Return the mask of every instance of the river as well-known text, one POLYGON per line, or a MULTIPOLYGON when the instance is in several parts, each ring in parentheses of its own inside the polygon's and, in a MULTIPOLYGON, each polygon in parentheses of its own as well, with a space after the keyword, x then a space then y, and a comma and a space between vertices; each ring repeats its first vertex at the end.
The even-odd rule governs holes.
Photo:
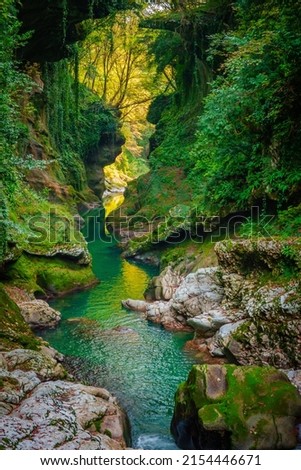
POLYGON ((121 300, 129 298, 143 299, 143 293, 151 277, 157 274, 157 269, 150 266, 134 263, 121 258, 120 251, 115 242, 100 229, 101 237, 88 236, 89 249, 93 259, 93 270, 101 282, 95 287, 89 290, 71 294, 51 302, 51 306, 62 312, 62 320, 58 328, 42 331, 42 336, 54 347, 65 355, 69 364, 77 379, 86 381, 90 384, 104 387, 118 397, 120 403, 127 412, 130 420, 134 448, 155 449, 177 449, 169 431, 173 408, 173 398, 178 384, 185 379, 194 361, 192 356, 183 350, 184 343, 192 336, 186 333, 172 333, 143 319, 140 314, 122 309, 121 300))

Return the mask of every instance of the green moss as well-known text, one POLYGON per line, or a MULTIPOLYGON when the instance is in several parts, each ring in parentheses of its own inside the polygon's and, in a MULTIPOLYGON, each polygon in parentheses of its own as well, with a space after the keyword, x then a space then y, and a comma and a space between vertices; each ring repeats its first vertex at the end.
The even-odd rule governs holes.
POLYGON ((198 411, 198 417, 200 421, 206 429, 214 428, 218 429, 217 428, 224 425, 223 409, 219 405, 213 404, 212 405, 208 405, 202 408, 198 411))
POLYGON ((39 341, 33 334, 21 315, 18 307, 8 296, 2 284, 0 284, 0 345, 2 350, 8 350, 18 348, 24 348, 37 350, 39 347, 39 341))
POLYGON ((25 289, 38 295, 44 295, 48 293, 57 294, 67 292, 93 284, 95 277, 90 266, 85 266, 79 265, 71 261, 56 257, 50 258, 23 254, 16 262, 10 265, 7 271, 7 279, 12 284, 25 289))
POLYGON ((174 416, 178 419, 197 418, 205 429, 214 431, 230 431, 234 448, 238 443, 249 442, 256 447, 256 439, 260 437, 264 431, 273 425, 273 421, 278 416, 296 416, 301 411, 301 400, 297 390, 289 381, 285 375, 273 367, 261 367, 253 366, 239 367, 232 365, 222 365, 226 370, 226 382, 227 386, 223 395, 214 400, 208 398, 206 394, 206 378, 208 365, 197 365, 192 367, 187 382, 181 384, 176 395, 175 412, 174 416), (253 430, 255 434, 251 436, 248 421, 252 416, 254 421, 253 430))
MULTIPOLYGON (((39 254, 44 254, 53 249, 57 246, 62 247, 67 247, 73 244, 84 246, 85 242, 84 238, 75 225, 74 218, 74 199, 70 193, 68 198, 66 195, 63 200, 64 204, 57 204, 49 202, 47 191, 36 192, 32 188, 28 188, 24 183, 20 183, 19 189, 9 207, 9 234, 10 240, 14 240, 18 242, 18 247, 27 251, 39 254)), ((57 190, 59 193, 62 189, 57 182, 57 190)), ((69 187, 69 192, 73 193, 69 187)))
POLYGON ((96 418, 91 420, 85 425, 85 429, 95 430, 97 432, 101 432, 101 428, 103 421, 103 417, 98 417, 96 418))
POLYGON ((109 429, 105 429, 103 433, 103 434, 108 436, 108 437, 112 438, 112 434, 110 430, 109 429))

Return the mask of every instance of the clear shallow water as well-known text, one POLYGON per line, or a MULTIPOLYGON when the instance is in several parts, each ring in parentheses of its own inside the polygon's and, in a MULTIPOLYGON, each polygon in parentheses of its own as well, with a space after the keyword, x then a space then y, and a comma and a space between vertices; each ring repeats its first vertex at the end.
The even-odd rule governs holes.
POLYGON ((93 270, 102 283, 90 290, 76 293, 52 302, 52 306, 62 312, 62 321, 57 328, 43 332, 42 336, 54 347, 67 356, 67 361, 78 379, 85 380, 94 385, 105 387, 119 398, 121 405, 126 409, 131 423, 133 442, 133 446, 146 449, 176 449, 169 432, 169 427, 172 415, 174 394, 178 384, 185 379, 194 361, 192 356, 183 351, 184 343, 192 336, 186 333, 171 333, 142 319, 138 313, 125 311, 121 305, 121 300, 128 298, 143 298, 143 293, 150 278, 156 274, 156 269, 149 266, 130 263, 120 257, 120 252, 115 243, 105 237, 105 241, 97 240, 89 243, 89 248, 93 258, 93 270))

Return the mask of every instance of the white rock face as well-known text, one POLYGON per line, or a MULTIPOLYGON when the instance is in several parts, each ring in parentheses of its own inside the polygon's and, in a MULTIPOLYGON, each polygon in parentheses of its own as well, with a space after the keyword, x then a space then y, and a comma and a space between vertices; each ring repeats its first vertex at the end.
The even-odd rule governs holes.
POLYGON ((184 279, 184 277, 174 270, 169 266, 164 269, 160 275, 153 278, 149 287, 146 292, 146 298, 149 300, 164 300, 168 301, 172 298, 176 290, 184 279))
POLYGON ((18 304, 22 315, 25 321, 33 328, 53 327, 58 324, 61 319, 61 314, 49 306, 48 303, 42 300, 33 300, 26 302, 22 302, 18 304))
POLYGON ((122 305, 126 308, 134 311, 145 312, 146 312, 148 305, 148 304, 146 301, 130 299, 128 299, 123 301, 122 300, 122 305))
MULTIPOLYGON (((220 284, 217 275, 218 268, 203 268, 185 277, 177 288, 168 290, 168 295, 164 295, 168 298, 171 293, 172 295, 171 299, 167 301, 162 300, 151 303, 142 301, 136 301, 129 299, 123 302, 124 306, 134 310, 146 312, 147 319, 157 323, 161 323, 165 328, 174 330, 181 329, 189 329, 188 320, 209 311, 218 310, 221 304, 223 297, 223 289, 220 284)), ((213 322, 217 322, 218 315, 215 315, 213 322)), ((171 271, 166 271, 167 280, 171 271)))
POLYGON ((212 310, 190 319, 187 320, 188 325, 192 326, 194 330, 201 334, 202 336, 206 337, 210 337, 224 325, 230 323, 231 321, 224 310, 221 308, 212 310))
POLYGON ((105 389, 59 380, 66 375, 61 365, 54 359, 40 352, 19 349, 9 352, 0 353, 0 449, 96 449, 124 449, 127 445, 127 427, 125 415, 118 405, 115 398, 105 389))
POLYGON ((283 287, 263 287, 258 289, 252 298, 248 302, 246 306, 246 311, 250 317, 260 317, 264 319, 272 319, 276 313, 279 317, 284 316, 290 317, 299 316, 301 309, 301 298, 298 294, 297 288, 293 288, 289 291, 283 287))
MULTIPOLYGON (((272 365, 281 369, 301 368, 301 289, 300 272, 297 268, 300 264, 300 241, 293 240, 284 242, 269 240, 227 240, 214 245, 220 266, 211 268, 203 268, 189 274, 184 279, 177 279, 175 273, 171 268, 167 268, 152 283, 146 294, 153 294, 154 287, 160 289, 160 299, 153 302, 143 302, 138 306, 149 320, 158 323, 171 330, 189 330, 195 332, 195 342, 192 346, 201 351, 205 349, 213 356, 221 357, 223 354, 242 365, 272 365), (281 271, 288 261, 286 256, 287 248, 294 258, 291 262, 296 274, 286 280, 278 280, 277 273, 281 271), (166 295, 162 295, 166 283, 166 295), (267 281, 263 278, 268 274, 267 281)), ((127 301, 130 308, 135 307, 133 301, 127 301)))

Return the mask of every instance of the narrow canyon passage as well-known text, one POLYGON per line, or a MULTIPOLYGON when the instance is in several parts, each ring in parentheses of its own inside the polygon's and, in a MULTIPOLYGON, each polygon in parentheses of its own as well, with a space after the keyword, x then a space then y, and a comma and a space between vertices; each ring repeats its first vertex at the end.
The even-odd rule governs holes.
POLYGON ((151 324, 135 313, 129 312, 121 308, 121 300, 127 298, 141 298, 150 278, 156 274, 156 268, 145 265, 140 265, 128 262, 120 257, 120 251, 114 242, 102 234, 102 238, 89 243, 89 249, 92 255, 94 272, 101 281, 94 289, 73 294, 53 301, 52 306, 61 311, 63 320, 57 328, 44 331, 43 336, 54 347, 65 355, 72 371, 78 380, 85 381, 108 389, 119 398, 121 404, 128 413, 132 429, 133 447, 149 449, 172 449, 176 447, 170 435, 169 428, 173 410, 173 397, 179 383, 186 379, 189 369, 194 362, 193 356, 183 351, 184 344, 191 335, 184 333, 171 333, 158 326, 151 324))

